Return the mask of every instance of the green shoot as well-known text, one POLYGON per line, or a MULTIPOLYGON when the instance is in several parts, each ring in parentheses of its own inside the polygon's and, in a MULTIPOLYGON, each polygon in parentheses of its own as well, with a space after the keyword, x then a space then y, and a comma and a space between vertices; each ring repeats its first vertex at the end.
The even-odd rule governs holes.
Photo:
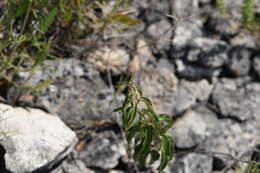
POLYGON ((156 170, 162 171, 167 165, 169 161, 173 158, 174 154, 174 146, 173 141, 170 136, 167 135, 167 130, 171 128, 173 124, 173 122, 170 116, 166 114, 156 114, 153 108, 152 102, 147 98, 142 95, 142 90, 135 86, 131 78, 129 81, 119 84, 117 90, 120 91, 125 87, 127 87, 127 94, 122 106, 113 111, 122 113, 123 126, 128 144, 128 148, 130 155, 133 155, 134 159, 139 162, 140 166, 144 166, 150 155, 150 163, 160 159, 160 164, 156 170))

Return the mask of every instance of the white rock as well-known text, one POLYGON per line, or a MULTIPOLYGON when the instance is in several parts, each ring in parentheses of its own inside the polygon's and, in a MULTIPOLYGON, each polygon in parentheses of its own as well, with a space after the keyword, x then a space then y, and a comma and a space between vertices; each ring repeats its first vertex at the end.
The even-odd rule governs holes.
POLYGON ((67 127, 57 116, 49 114, 37 109, 32 109, 14 108, 8 105, 0 104, 0 145, 4 148, 5 152, 4 158, 7 171, 18 173, 30 172, 41 169, 47 170, 67 155, 72 149, 77 142, 77 138, 74 132, 67 127))

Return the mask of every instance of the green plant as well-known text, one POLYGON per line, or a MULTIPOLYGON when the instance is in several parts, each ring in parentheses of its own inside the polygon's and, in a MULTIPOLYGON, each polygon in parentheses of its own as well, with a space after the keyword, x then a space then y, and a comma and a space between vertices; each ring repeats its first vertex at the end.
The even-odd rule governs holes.
POLYGON ((173 126, 173 122, 170 116, 166 114, 156 114, 153 108, 152 103, 149 99, 143 96, 141 89, 135 86, 131 78, 129 81, 123 82, 119 84, 118 88, 118 92, 122 90, 122 88, 127 87, 127 94, 122 106, 114 110, 116 112, 121 112, 122 114, 123 125, 126 137, 128 143, 128 147, 130 155, 133 155, 134 159, 139 162, 141 166, 144 166, 150 155, 150 163, 160 159, 160 164, 157 170, 161 171, 165 168, 168 162, 173 158, 174 154, 174 146, 173 141, 170 136, 167 135, 167 130, 173 126))
POLYGON ((82 36, 86 37, 90 34, 98 34, 102 36, 103 32, 107 29, 115 29, 114 25, 123 25, 124 28, 117 29, 117 31, 126 29, 138 23, 137 20, 126 15, 130 13, 126 10, 121 10, 119 9, 129 1, 117 0, 112 3, 108 0, 4 0, 4 4, 5 8, 2 12, 0 19, 0 81, 6 81, 10 84, 14 85, 18 88, 25 90, 31 89, 37 91, 43 88, 53 81, 48 79, 39 83, 35 86, 30 86, 28 82, 33 74, 33 72, 42 66, 43 62, 47 59, 61 57, 63 56, 56 53, 55 48, 59 44, 64 46, 64 42, 69 42, 82 36), (28 72, 30 74, 26 80, 20 83, 13 80, 14 76, 20 72, 28 72), (63 30, 68 33, 59 32, 63 30))
POLYGON ((245 23, 246 24, 248 25, 252 23, 254 19, 255 13, 253 7, 254 0, 244 0, 244 3, 242 9, 243 18, 245 23))

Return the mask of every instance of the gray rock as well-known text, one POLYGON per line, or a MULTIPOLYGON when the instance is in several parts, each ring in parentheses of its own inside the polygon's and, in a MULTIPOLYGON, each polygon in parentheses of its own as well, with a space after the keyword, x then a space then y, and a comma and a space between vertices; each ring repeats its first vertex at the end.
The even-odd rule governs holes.
POLYGON ((119 137, 115 135, 112 131, 106 131, 102 133, 92 139, 79 153, 77 157, 78 159, 83 160, 88 167, 90 166, 97 167, 104 169, 110 169, 116 167, 119 162, 119 158, 125 155, 126 155, 126 150, 125 150, 123 142, 119 139, 119 137))
POLYGON ((244 0, 230 0, 228 1, 224 1, 224 5, 226 9, 226 10, 233 18, 238 20, 242 20, 242 17, 241 8, 243 5, 244 0))
POLYGON ((151 37, 154 42, 155 46, 157 50, 157 51, 161 51, 161 49, 168 49, 171 42, 171 35, 174 33, 170 32, 170 30, 172 27, 170 23, 166 20, 162 20, 160 21, 152 24, 147 28, 147 32, 150 37, 151 35, 151 37))
MULTIPOLYGON (((166 113, 166 112, 170 113, 172 108, 172 101, 171 93, 173 93, 176 89, 176 88, 178 81, 176 77, 172 68, 166 67, 161 63, 160 63, 156 65, 162 65, 162 66, 153 67, 152 65, 146 67, 143 73, 141 73, 140 80, 140 86, 142 87, 144 96, 148 97, 153 102, 155 110, 166 113)), ((173 67, 173 65, 168 62, 169 66, 173 67)))
POLYGON ((225 42, 211 39, 200 37, 193 39, 190 44, 189 44, 191 48, 188 52, 187 59, 190 62, 195 62, 201 65, 202 66, 210 68, 215 68, 223 66, 227 61, 228 57, 227 56, 228 46, 225 42))
POLYGON ((233 76, 243 76, 247 75, 250 69, 250 58, 252 54, 252 51, 249 49, 245 47, 241 46, 235 46, 230 49, 228 54, 229 56, 229 61, 227 64, 227 66, 233 76))
POLYGON ((140 85, 143 89, 143 93, 146 97, 150 98, 154 105, 155 110, 162 113, 177 114, 181 113, 192 106, 194 106, 197 102, 197 100, 207 100, 210 94, 213 86, 209 84, 206 80, 202 80, 198 82, 189 82, 185 80, 178 82, 178 81, 173 72, 170 68, 166 68, 162 66, 159 66, 155 69, 151 67, 147 68, 141 76, 140 81, 140 85))
POLYGON ((185 57, 187 53, 188 49, 187 48, 187 44, 193 39, 197 37, 201 37, 202 35, 202 21, 196 19, 196 20, 185 21, 177 23, 176 26, 174 33, 174 35, 173 39, 171 43, 172 44, 170 58, 173 59, 181 59, 185 57))
POLYGON ((244 83, 244 87, 240 87, 243 86, 243 85, 237 85, 234 81, 226 79, 221 80, 221 82, 216 84, 214 90, 213 89, 212 99, 213 103, 219 107, 221 114, 225 117, 233 117, 237 119, 242 121, 258 117, 260 112, 259 103, 260 105, 260 84, 256 83, 251 83, 245 84, 244 83))
POLYGON ((185 80, 181 80, 178 85, 176 91, 170 94, 171 98, 172 98, 171 102, 172 108, 171 106, 172 110, 171 112, 174 114, 178 114, 183 112, 193 106, 196 105, 197 101, 203 101, 208 100, 210 94, 211 94, 213 87, 212 85, 207 82, 209 81, 203 80, 196 82, 189 82, 185 80))
MULTIPOLYGON (((200 106, 194 109, 195 113, 201 117, 206 125, 206 129, 205 131, 206 137, 205 141, 200 143, 198 150, 203 150, 209 152, 220 152, 230 154, 236 157, 240 154, 248 150, 256 144, 256 137, 258 134, 256 127, 255 121, 248 121, 245 123, 241 124, 231 119, 217 119, 216 114, 203 106, 200 106)), ((225 159, 222 155, 214 155, 223 161, 224 163, 228 163, 233 162, 225 159)))
MULTIPOLYGON (((142 4, 143 2, 142 8, 144 8, 144 16, 145 22, 146 24, 150 24, 155 22, 159 22, 163 18, 166 16, 164 15, 169 13, 168 6, 169 8, 169 1, 167 0, 161 0, 159 4, 157 0, 145 0, 143 1, 138 1, 137 5, 138 4, 142 4), (143 4, 147 3, 146 4, 146 5, 143 4)), ((139 10, 137 11, 142 11, 140 10, 139 10)))
MULTIPOLYGON (((257 141, 258 132, 255 121, 248 121, 242 124, 230 119, 218 119, 216 113, 215 113, 204 106, 199 106, 189 111, 176 121, 175 127, 171 128, 171 133, 175 142, 175 145, 179 148, 185 149, 195 147, 199 151, 204 151, 209 154, 212 154, 211 152, 219 152, 233 155, 235 157, 244 152, 252 149, 251 147, 255 146, 257 141)), ((222 161, 224 165, 232 162, 232 160, 226 160, 224 156, 217 154, 213 154, 216 157, 221 161, 222 161)), ((177 163, 182 159, 177 158, 177 163)), ((204 163, 197 162, 199 165, 204 163)))
POLYGON ((171 168, 171 172, 178 173, 211 173, 212 169, 212 161, 213 161, 212 157, 206 155, 191 153, 179 158, 178 157, 176 164, 175 162, 171 168))
POLYGON ((199 9, 199 1, 197 0, 184 0, 186 1, 180 0, 171 0, 172 10, 173 11, 175 16, 178 17, 182 18, 184 17, 188 17, 195 14, 196 13, 198 13, 199 9))
POLYGON ((200 20, 196 19, 196 20, 187 21, 178 23, 177 24, 175 31, 175 33, 173 41, 173 46, 183 47, 187 45, 185 44, 188 44, 190 40, 195 38, 197 37, 201 37, 202 35, 202 23, 200 20))
POLYGON ((254 9, 255 13, 259 15, 260 13, 260 1, 258 0, 253 1, 254 3, 254 9))
POLYGON ((48 111, 56 113, 65 121, 72 120, 78 121, 91 120, 110 120, 114 118, 112 111, 118 101, 119 98, 123 99, 121 96, 117 97, 113 103, 114 93, 114 89, 109 89, 105 83, 102 79, 97 69, 93 67, 93 65, 86 63, 84 63, 76 59, 65 59, 67 60, 51 61, 45 61, 45 67, 47 68, 41 69, 43 76, 38 76, 38 78, 43 79, 52 79, 53 83, 49 85, 43 90, 39 92, 34 92, 33 95, 35 99, 36 105, 46 108, 48 111))
POLYGON ((64 173, 95 173, 95 172, 87 168, 84 162, 80 160, 74 160, 70 161, 70 162, 66 160, 66 161, 63 162, 61 167, 62 167, 64 173))
POLYGON ((25 173, 34 171, 39 170, 47 170, 51 169, 54 165, 61 161, 66 155, 72 151, 72 149, 77 142, 77 138, 74 132, 69 129, 58 117, 54 115, 48 114, 40 110, 34 109, 13 108, 13 107, 4 104, 0 104, 0 124, 1 122, 0 131, 0 143, 5 151, 4 158, 6 169, 9 171, 17 173, 25 173))
POLYGON ((205 121, 202 116, 201 116, 195 112, 191 111, 187 111, 184 115, 175 122, 173 128, 171 129, 171 133, 177 147, 180 148, 191 148, 199 144, 204 141, 207 135, 207 125, 205 121))
POLYGON ((256 74, 260 80, 260 56, 258 55, 259 56, 255 56, 253 62, 253 66, 254 70, 256 73, 256 74))
POLYGON ((228 18, 222 14, 218 13, 220 12, 215 13, 213 12, 212 14, 207 20, 205 24, 205 27, 210 31, 214 33, 217 33, 221 35, 222 37, 227 38, 233 37, 233 36, 239 32, 239 29, 237 21, 230 17, 228 18))
POLYGON ((183 61, 179 60, 176 60, 177 71, 179 76, 186 79, 191 80, 200 80, 205 78, 210 79, 214 77, 216 77, 220 75, 220 73, 224 70, 221 68, 206 68, 201 66, 188 63, 185 63, 184 65, 183 61))
POLYGON ((247 47, 253 49, 257 49, 257 45, 258 41, 256 39, 256 37, 255 37, 249 32, 245 30, 243 30, 239 32, 239 34, 235 36, 235 37, 230 40, 230 44, 233 46, 242 46, 247 47))
POLYGON ((87 168, 84 162, 80 160, 74 160, 76 159, 69 160, 71 159, 67 159, 63 161, 61 165, 60 165, 55 169, 50 173, 96 173, 92 170, 87 168))

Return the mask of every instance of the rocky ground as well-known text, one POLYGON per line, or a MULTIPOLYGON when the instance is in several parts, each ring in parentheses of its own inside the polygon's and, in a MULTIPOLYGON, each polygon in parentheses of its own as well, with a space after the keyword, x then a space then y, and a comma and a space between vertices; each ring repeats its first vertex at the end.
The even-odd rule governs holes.
MULTIPOLYGON (((239 9, 243 0, 230 0, 226 5, 229 15, 220 14, 212 0, 158 0, 133 0, 131 7, 135 11, 134 16, 140 19, 140 24, 122 35, 109 35, 101 42, 96 42, 96 49, 90 49, 92 43, 95 38, 85 38, 79 44, 69 45, 69 55, 63 59, 45 61, 43 68, 35 73, 31 80, 32 85, 40 80, 53 79, 54 82, 41 92, 24 93, 19 101, 21 105, 40 108, 52 114, 56 114, 77 134, 79 141, 71 153, 50 172, 53 173, 85 173, 89 172, 108 173, 135 172, 135 164, 127 154, 124 139, 122 135, 120 115, 112 112, 115 107, 121 103, 124 98, 123 94, 115 98, 115 86, 119 80, 134 72, 137 83, 144 89, 144 94, 152 100, 157 111, 172 115, 175 123, 170 132, 175 142, 176 152, 175 158, 164 172, 189 173, 235 173, 239 170, 231 168, 236 161, 221 153, 229 154, 238 159, 250 159, 251 155, 256 155, 260 148, 260 114, 260 58, 259 39, 242 26, 242 17, 239 9), (178 20, 166 15, 168 14, 176 16, 178 20)), ((13 98, 16 88, 8 88, 5 97, 7 101, 13 98)), ((16 80, 23 81, 28 74, 20 73, 16 80)), ((147 167, 139 172, 154 172, 154 167, 147 167)))

